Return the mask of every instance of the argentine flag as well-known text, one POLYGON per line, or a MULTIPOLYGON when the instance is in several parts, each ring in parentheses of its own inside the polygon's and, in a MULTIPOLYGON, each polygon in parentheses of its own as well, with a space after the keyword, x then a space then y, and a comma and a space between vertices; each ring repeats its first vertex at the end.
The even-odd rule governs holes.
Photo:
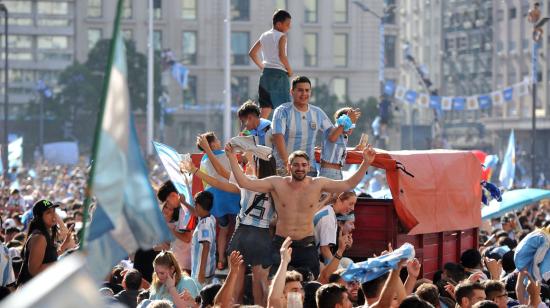
POLYGON ((119 0, 110 52, 105 86, 103 90, 102 102, 93 150, 93 163, 88 188, 97 201, 85 243, 85 249, 87 253, 87 266, 96 280, 101 281, 114 265, 138 249, 150 249, 155 245, 172 239, 171 233, 163 218, 155 195, 148 179, 145 163, 143 159, 132 119, 127 81, 127 67, 125 46, 119 25, 122 0, 119 0))
POLYGON ((513 187, 513 183, 515 175, 516 156, 515 155, 515 141, 514 132, 512 129, 509 139, 508 145, 502 164, 499 176, 499 179, 503 187, 507 189, 511 189, 513 187))

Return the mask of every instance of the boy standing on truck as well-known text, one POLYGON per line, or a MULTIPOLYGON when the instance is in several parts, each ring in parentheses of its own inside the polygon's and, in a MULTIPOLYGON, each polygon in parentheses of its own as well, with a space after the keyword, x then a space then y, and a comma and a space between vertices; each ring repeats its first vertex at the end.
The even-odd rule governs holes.
POLYGON ((263 33, 253 46, 249 52, 249 56, 262 72, 259 83, 259 102, 261 109, 261 117, 266 119, 269 118, 271 111, 280 105, 291 101, 290 96, 289 78, 293 73, 287 57, 287 38, 286 34, 290 28, 291 24, 291 16, 286 10, 277 10, 273 16, 273 27, 269 30, 263 33), (262 59, 259 58, 258 53, 261 50, 262 59))

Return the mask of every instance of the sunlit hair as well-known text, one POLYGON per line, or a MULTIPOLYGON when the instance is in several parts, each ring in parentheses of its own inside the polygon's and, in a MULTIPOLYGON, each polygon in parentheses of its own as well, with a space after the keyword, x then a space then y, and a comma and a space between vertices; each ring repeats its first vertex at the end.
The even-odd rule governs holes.
MULTIPOLYGON (((178 263, 174 255, 171 251, 161 251, 156 257, 153 262, 153 267, 160 266, 164 266, 168 268, 171 273, 171 267, 174 267, 175 273, 174 277, 175 285, 177 285, 182 278, 182 272, 178 263)), ((152 287, 156 290, 160 289, 161 284, 155 272, 153 272, 152 279, 152 287)))
POLYGON ((348 107, 338 109, 335 113, 334 116, 335 121, 338 120, 339 117, 345 114, 347 115, 348 114, 352 111, 352 108, 348 107))
POLYGON ((304 158, 309 164, 310 160, 310 159, 306 152, 299 150, 292 152, 289 156, 288 160, 292 165, 293 160, 298 157, 304 158))
POLYGON ((340 201, 344 201, 353 197, 356 197, 356 193, 353 191, 346 191, 348 192, 343 192, 338 195, 338 198, 340 201))

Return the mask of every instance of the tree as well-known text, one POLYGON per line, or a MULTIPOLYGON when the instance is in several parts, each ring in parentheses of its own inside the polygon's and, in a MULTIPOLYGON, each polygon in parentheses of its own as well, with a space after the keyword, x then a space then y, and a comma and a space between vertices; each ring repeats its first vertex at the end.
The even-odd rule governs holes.
MULTIPOLYGON (((50 103, 44 105, 47 118, 55 119, 59 123, 65 123, 65 137, 58 136, 58 140, 69 138, 78 141, 82 150, 87 151, 92 145, 100 107, 101 96, 109 52, 110 40, 105 39, 97 42, 88 55, 87 61, 83 64, 76 62, 69 66, 61 72, 57 84, 60 90, 53 98, 50 103)), ((127 73, 131 106, 133 111, 139 110, 146 111, 147 97, 147 59, 145 55, 137 51, 133 41, 126 41, 127 73)), ((155 70, 154 74, 155 88, 155 114, 157 122, 160 114, 160 106, 157 99, 163 91, 161 83, 160 64, 160 58, 157 54, 155 58, 155 70)), ((38 102, 31 102, 27 109, 27 114, 38 114, 38 102)))

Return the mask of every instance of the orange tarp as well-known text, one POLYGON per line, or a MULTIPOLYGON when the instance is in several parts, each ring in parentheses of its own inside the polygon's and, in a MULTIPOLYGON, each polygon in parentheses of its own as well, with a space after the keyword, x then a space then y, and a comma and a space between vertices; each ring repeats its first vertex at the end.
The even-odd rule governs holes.
MULTIPOLYGON (((405 151, 385 152, 377 149, 377 154, 372 166, 385 169, 388 183, 393 199, 397 214, 402 224, 409 230, 409 234, 418 234, 467 229, 477 227, 481 224, 481 188, 480 184, 482 169, 478 159, 471 152, 443 150, 419 151, 405 151), (404 168, 406 172, 397 168, 404 168)), ((362 152, 350 151, 346 163, 355 164, 362 162, 362 152)))

